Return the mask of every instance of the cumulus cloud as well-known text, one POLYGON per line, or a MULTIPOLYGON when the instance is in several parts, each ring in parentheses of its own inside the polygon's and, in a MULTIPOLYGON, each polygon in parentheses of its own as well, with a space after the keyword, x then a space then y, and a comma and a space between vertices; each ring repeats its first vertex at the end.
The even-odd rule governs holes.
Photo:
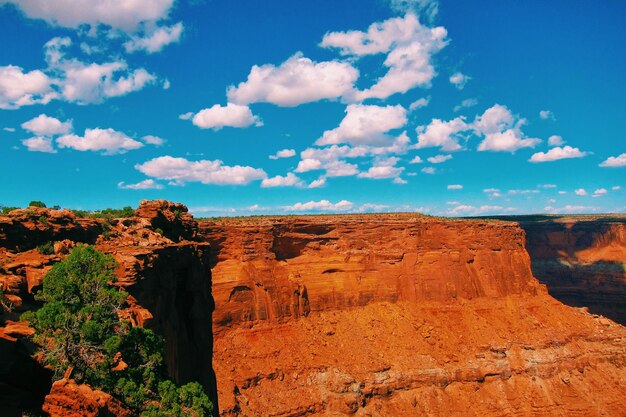
POLYGON ((409 111, 413 111, 417 109, 427 107, 430 102, 430 97, 423 97, 413 102, 409 105, 409 111))
POLYGON ((299 52, 277 67, 270 64, 259 66, 253 66, 246 81, 228 88, 227 95, 229 101, 239 104, 247 104, 259 102, 266 102, 285 107, 291 107, 306 103, 327 99, 335 99, 352 94, 353 85, 359 76, 359 71, 346 62, 330 61, 317 63, 305 57, 299 52))
POLYGON ((621 189, 621 186, 612 186, 611 189, 615 191, 617 191, 621 189))
POLYGON ((39 136, 52 136, 62 134, 66 134, 72 131, 72 120, 62 122, 54 117, 50 117, 44 114, 40 114, 40 115, 26 122, 21 125, 22 128, 39 136))
POLYGON ((298 177, 292 173, 288 173, 286 176, 282 176, 278 175, 271 178, 267 178, 262 180, 261 187, 266 188, 276 187, 303 186, 304 182, 298 177))
POLYGON ((473 125, 476 132, 480 134, 484 135, 484 140, 479 144, 478 151, 495 151, 514 152, 519 149, 527 147, 534 147, 542 141, 536 138, 526 138, 520 128, 526 123, 525 119, 515 117, 506 106, 496 104, 477 117, 473 125))
POLYGON ((166 46, 170 44, 179 42, 184 28, 182 21, 171 26, 159 27, 149 34, 143 37, 136 36, 132 36, 130 40, 124 43, 124 46, 127 52, 144 51, 149 54, 159 52, 166 46))
POLYGON ((0 66, 0 109, 16 109, 26 105, 41 104, 46 104, 51 100, 57 97, 57 93, 52 89, 52 80, 43 72, 39 70, 34 70, 26 73, 21 67, 9 65, 7 66, 0 66))
POLYGON ((225 106, 217 104, 209 108, 204 109, 195 114, 192 119, 192 123, 197 126, 204 129, 210 128, 214 130, 219 130, 224 127, 244 128, 253 125, 258 126, 262 126, 263 124, 260 118, 254 115, 248 106, 230 103, 225 106))
POLYGON ((487 194, 491 198, 497 198, 502 197, 502 193, 501 195, 500 189, 494 188, 485 188, 487 189, 483 189, 483 192, 487 194))
POLYGON ((163 145, 165 142, 165 140, 157 136, 151 135, 146 135, 141 138, 145 143, 150 145, 159 146, 163 145))
POLYGON ((23 140, 22 143, 29 151, 49 153, 55 153, 57 152, 54 148, 52 144, 52 139, 49 137, 45 137, 38 136, 23 140))
POLYGON ((62 148, 71 148, 80 151, 92 151, 101 152, 106 155, 110 155, 124 153, 128 151, 138 149, 144 146, 141 142, 135 140, 122 133, 109 128, 105 129, 96 128, 94 129, 86 129, 83 137, 73 134, 64 135, 56 139, 58 146, 62 148))
POLYGON ((178 158, 170 156, 161 156, 148 161, 142 164, 137 164, 135 168, 146 175, 158 179, 171 181, 175 183, 182 184, 186 182, 200 182, 204 184, 231 185, 244 185, 256 180, 262 180, 267 178, 267 174, 261 169, 254 168, 249 166, 225 166, 221 160, 207 160, 191 161, 184 158, 178 158))
POLYGON ((157 183, 152 179, 148 179, 132 184, 126 184, 123 182, 118 182, 118 188, 125 189, 139 190, 154 189, 162 189, 163 187, 162 185, 157 183))
POLYGON ((585 189, 581 188, 575 190, 575 194, 579 196, 585 196, 587 195, 587 191, 585 189))
POLYGON ((418 142, 415 147, 417 148, 434 147, 439 147, 444 151, 454 151, 463 149, 459 142, 463 137, 459 134, 470 129, 470 125, 467 124, 461 116, 449 121, 443 121, 439 119, 433 119, 429 125, 425 126, 421 126, 416 129, 418 136, 418 142))
POLYGON ((540 118, 543 120, 548 120, 548 119, 552 120, 556 120, 554 115, 552 111, 548 110, 541 110, 539 113, 540 118))
POLYGON ((342 143, 378 145, 389 143, 392 138, 386 133, 391 130, 403 127, 407 122, 406 109, 400 105, 392 106, 391 105, 385 106, 353 104, 346 107, 346 115, 337 128, 330 130, 324 132, 321 138, 316 141, 316 145, 326 145, 342 143))
POLYGON ((438 155, 431 157, 427 158, 427 161, 433 164, 443 163, 444 162, 448 160, 452 159, 452 155, 438 155))
POLYGON ((490 205, 474 206, 470 205, 460 204, 447 211, 447 214, 455 216, 461 215, 463 216, 485 214, 487 213, 496 214, 511 212, 515 211, 516 209, 512 207, 506 207, 494 205, 490 205))
POLYGON ((564 145, 565 142, 561 136, 555 135, 553 135, 548 138, 548 145, 551 146, 560 146, 564 145))
POLYGON ((626 153, 623 153, 618 156, 614 157, 610 157, 598 165, 601 167, 621 167, 626 166, 626 153))
POLYGON ((475 106, 478 104, 478 100, 474 98, 470 98, 463 100, 460 104, 454 107, 452 111, 457 112, 465 108, 470 108, 475 106))
POLYGON ((0 0, 0 5, 7 3, 13 4, 24 12, 26 16, 33 19, 43 19, 52 25, 70 28, 76 28, 85 24, 95 26, 102 24, 121 30, 129 32, 134 31, 144 22, 154 22, 166 18, 175 0, 109 0, 102 2, 95 2, 91 0, 56 0, 52 2, 48 0, 0 0))
POLYGON ((553 148, 546 152, 540 152, 533 154, 529 160, 531 162, 537 163, 540 162, 548 162, 563 159, 577 158, 581 158, 588 154, 585 152, 581 152, 578 148, 574 148, 570 146, 566 146, 562 147, 557 147, 553 148))
POLYGON ((428 21, 432 22, 438 14, 439 6, 439 0, 389 0, 389 4, 392 10, 403 13, 412 12, 419 16, 424 16, 428 21))
POLYGON ((326 179, 325 177, 321 177, 316 180, 313 181, 306 187, 311 189, 316 188, 320 188, 325 186, 326 184, 326 179))
POLYGON ((404 17, 392 18, 382 22, 373 23, 366 32, 360 31, 332 32, 325 35, 321 43, 321 47, 335 48, 339 49, 340 54, 358 57, 383 53, 387 54, 384 64, 388 69, 387 73, 383 76, 370 88, 355 94, 356 100, 364 100, 368 98, 377 98, 384 99, 396 93, 403 93, 418 86, 428 87, 436 73, 432 63, 432 56, 441 50, 447 43, 447 31, 442 27, 429 28, 421 25, 415 14, 407 13, 404 17))
POLYGON ((464 88, 467 83, 472 78, 460 72, 456 72, 456 73, 450 76, 449 78, 449 82, 455 86, 456 88, 460 90, 464 88))
POLYGON ((420 156, 416 156, 408 162, 411 164, 416 164, 423 163, 423 161, 421 157, 420 156))
POLYGON ((375 161, 374 165, 365 172, 358 173, 359 178, 379 179, 396 178, 400 176, 405 168, 403 167, 396 167, 395 165, 399 162, 399 158, 395 157, 388 158, 375 161))
POLYGON ((449 190, 456 190, 463 189, 463 186, 459 184, 451 184, 453 185, 448 185, 447 188, 449 190))
POLYGON ((431 174, 431 175, 435 173, 435 168, 433 167, 424 167, 421 171, 426 174, 431 174))
POLYGON ((46 43, 44 48, 49 71, 53 74, 55 87, 59 89, 63 98, 68 101, 83 104, 98 103, 107 98, 121 96, 140 90, 156 81, 157 77, 142 68, 130 70, 126 62, 121 60, 108 62, 100 64, 96 63, 86 63, 76 59, 66 58, 64 50, 72 44, 69 37, 56 37, 46 43))
POLYGON ((326 199, 318 201, 311 201, 304 203, 297 202, 293 205, 289 206, 285 206, 282 208, 286 211, 315 211, 338 212, 350 210, 353 206, 353 203, 346 200, 342 200, 336 203, 333 203, 326 199))
POLYGON ((596 189, 593 194, 592 197, 600 197, 608 193, 608 191, 604 188, 599 188, 601 189, 596 189))
POLYGON ((288 158, 292 157, 296 155, 296 151, 293 149, 285 149, 278 151, 275 155, 271 155, 270 154, 269 159, 275 160, 284 158, 288 158))
POLYGON ((597 208, 592 206, 572 205, 566 205, 566 206, 558 208, 550 206, 544 207, 544 210, 549 213, 556 214, 569 214, 573 213, 592 212, 597 210, 597 208))

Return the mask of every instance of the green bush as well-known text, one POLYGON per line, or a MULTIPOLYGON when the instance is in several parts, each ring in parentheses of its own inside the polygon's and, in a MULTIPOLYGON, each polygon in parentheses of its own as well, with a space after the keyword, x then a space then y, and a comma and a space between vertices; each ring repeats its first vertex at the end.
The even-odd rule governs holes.
POLYGON ((50 241, 46 243, 38 246, 36 248, 41 254, 46 255, 50 255, 54 254, 54 247, 53 242, 50 241))
POLYGON ((32 201, 27 205, 30 207, 34 207, 45 208, 47 207, 46 204, 40 201, 38 201, 34 200, 36 201, 32 201))
POLYGON ((12 211, 18 209, 19 209, 19 207, 3 206, 1 206, 0 209, 2 214, 7 214, 12 211))
POLYGON ((38 311, 25 313, 22 317, 30 322, 35 330, 34 341, 43 347, 40 353, 44 361, 55 372, 55 379, 59 379, 69 367, 73 368, 72 377, 80 383, 85 383, 109 393, 122 400, 138 414, 148 416, 209 416, 213 406, 200 385, 195 382, 178 388, 166 376, 163 353, 163 339, 151 330, 140 327, 132 327, 129 322, 120 319, 118 313, 125 305, 126 293, 109 284, 115 281, 115 262, 111 256, 102 254, 90 246, 82 245, 73 249, 69 255, 50 270, 44 279, 43 290, 34 297, 44 304, 38 311), (128 366, 124 369, 113 371, 119 356, 128 366))

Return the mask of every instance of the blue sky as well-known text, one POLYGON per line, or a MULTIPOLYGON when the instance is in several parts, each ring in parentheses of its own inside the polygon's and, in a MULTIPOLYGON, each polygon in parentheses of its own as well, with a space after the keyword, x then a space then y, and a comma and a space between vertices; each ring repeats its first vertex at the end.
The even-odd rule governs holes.
POLYGON ((199 216, 334 212, 412 211, 455 216, 538 213, 626 212, 626 148, 625 144, 626 82, 626 4, 622 1, 526 1, 500 0, 473 2, 419 0, 291 1, 113 0, 104 8, 92 0, 57 0, 52 8, 45 0, 0 0, 0 173, 4 179, 0 194, 0 205, 23 206, 33 199, 70 208, 95 209, 138 204, 139 200, 161 198, 183 202, 199 216))

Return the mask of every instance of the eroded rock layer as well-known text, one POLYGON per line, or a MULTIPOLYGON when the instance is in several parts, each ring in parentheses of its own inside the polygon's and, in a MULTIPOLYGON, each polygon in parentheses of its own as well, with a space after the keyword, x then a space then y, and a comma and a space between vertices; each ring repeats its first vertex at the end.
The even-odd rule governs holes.
MULTIPOLYGON (((73 247, 82 242, 95 244, 97 249, 114 257, 118 264, 116 284, 129 292, 129 308, 121 313, 134 324, 153 328, 165 337, 165 357, 170 377, 180 385, 193 380, 202 383, 215 400, 215 379, 212 369, 212 345, 211 314, 213 309, 208 243, 194 241, 198 226, 184 205, 161 201, 142 201, 135 217, 120 219, 77 219, 70 211, 33 208, 13 211, 7 216, 0 216, 0 301, 3 307, 0 314, 0 415, 21 415, 21 411, 37 409, 51 387, 50 374, 29 357, 35 351, 26 338, 33 331, 23 322, 17 321, 21 312, 38 307, 32 295, 41 287, 45 275, 53 265, 63 259, 73 247), (31 375, 31 379, 21 377, 19 368, 31 375), (13 398, 4 410, 4 396, 13 398), (32 247, 40 244, 47 244, 46 249, 32 247)), ((54 384, 43 408, 52 415, 120 415, 106 394, 68 382, 54 384), (87 401, 82 405, 82 395, 87 401)))
POLYGON ((216 309, 214 315, 214 364, 218 382, 221 416, 336 416, 347 415, 370 416, 444 415, 469 416, 623 415, 626 408, 626 329, 608 319, 563 305, 552 298, 533 276, 525 246, 524 231, 515 224, 495 221, 451 221, 411 215, 370 215, 235 219, 201 223, 200 234, 213 245, 212 274, 216 309))
POLYGON ((626 217, 615 216, 581 217, 571 216, 563 218, 548 218, 541 221, 523 217, 517 219, 525 230, 527 235, 527 248, 532 260, 533 273, 539 280, 547 285, 551 295, 570 305, 588 307, 591 312, 604 315, 626 326, 626 217))

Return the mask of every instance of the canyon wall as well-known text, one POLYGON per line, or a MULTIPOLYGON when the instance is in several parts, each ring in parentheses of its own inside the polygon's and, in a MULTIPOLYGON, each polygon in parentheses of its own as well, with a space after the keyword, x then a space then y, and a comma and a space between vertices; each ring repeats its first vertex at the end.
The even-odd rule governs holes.
POLYGON ((214 300, 214 361, 222 416, 339 416, 346 415, 369 416, 441 415, 472 416, 625 415, 626 329, 608 319, 560 304, 533 276, 523 230, 515 223, 479 220, 471 221, 438 219, 415 215, 386 215, 247 218, 200 222, 200 236, 212 244, 211 262, 214 300))
POLYGON ((588 216, 550 217, 543 219, 522 216, 516 219, 527 233, 527 248, 532 260, 532 271, 539 281, 546 284, 551 295, 569 305, 588 307, 591 312, 604 315, 626 326, 626 216, 613 216, 588 216))
POLYGON ((209 243, 195 241, 197 225, 185 206, 164 201, 145 201, 137 208, 136 217, 120 219, 78 219, 71 211, 36 208, 12 211, 9 216, 0 216, 0 285, 3 301, 7 308, 2 313, 0 331, 0 414, 10 416, 41 407, 45 395, 53 388, 43 407, 52 415, 108 415, 106 410, 91 405, 110 403, 106 394, 76 385, 66 380, 51 386, 51 375, 29 357, 35 350, 26 337, 33 332, 25 323, 19 321, 19 313, 37 307, 32 294, 40 289, 45 275, 53 265, 65 257, 76 244, 82 242, 94 244, 97 249, 114 257, 118 264, 116 285, 124 288, 129 294, 129 307, 121 313, 134 324, 151 328, 164 336, 166 365, 171 379, 180 384, 192 381, 200 382, 216 402, 215 378, 212 368, 212 343, 211 316, 213 308, 209 262, 209 243), (43 253, 34 246, 51 242, 50 253, 43 253))

